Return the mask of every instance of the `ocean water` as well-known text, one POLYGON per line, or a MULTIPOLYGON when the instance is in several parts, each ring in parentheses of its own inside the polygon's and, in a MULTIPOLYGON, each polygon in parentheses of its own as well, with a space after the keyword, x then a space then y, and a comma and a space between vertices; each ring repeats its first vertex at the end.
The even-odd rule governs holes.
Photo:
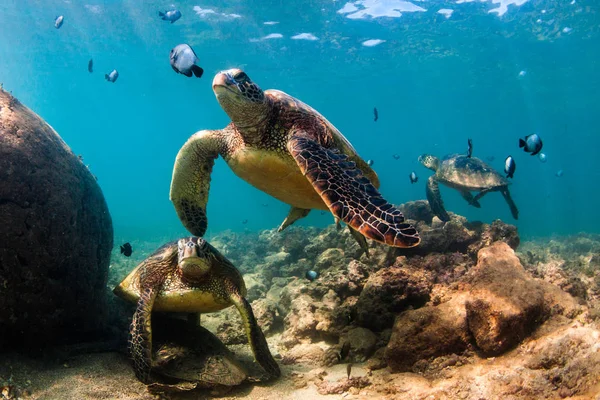
MULTIPOLYGON (((416 161, 422 152, 441 156, 466 150, 467 138, 473 138, 475 157, 495 157, 491 164, 501 172, 505 157, 512 154, 518 166, 510 191, 520 210, 520 219, 514 222, 501 195, 496 192, 483 197, 481 210, 468 206, 456 191, 441 187, 447 209, 473 220, 491 221, 498 218, 517 225, 524 238, 600 231, 598 204, 600 176, 600 115, 597 95, 600 91, 600 5, 592 0, 537 1, 531 0, 436 1, 366 0, 350 1, 157 1, 3 0, 0 5, 0 83, 54 127, 97 177, 109 205, 117 237, 139 239, 185 235, 168 197, 174 157, 187 138, 198 130, 223 128, 229 121, 211 91, 212 76, 222 69, 241 67, 262 89, 280 89, 316 108, 346 136, 364 159, 373 159, 385 199, 396 204, 425 198, 425 184, 431 173, 416 161), (192 45, 206 74, 200 79, 175 74, 169 64, 169 50, 181 42, 192 45), (546 164, 518 149, 518 138, 536 132, 543 138, 546 164), (173 24, 160 20, 157 13, 174 7, 180 10, 183 18, 173 24), (120 73, 117 83, 108 83, 103 77, 115 67, 120 73), (65 16, 61 29, 53 27, 56 15, 65 16), (421 178, 413 185, 408 177, 412 170, 421 178), (89 58, 94 60, 94 73, 86 70, 89 58), (373 122, 373 107, 379 110, 379 121, 373 122)), ((208 208, 209 236, 226 229, 237 231, 276 228, 286 215, 289 208, 236 177, 221 159, 215 165, 208 208)), ((332 217, 315 211, 298 225, 327 225, 332 217)))

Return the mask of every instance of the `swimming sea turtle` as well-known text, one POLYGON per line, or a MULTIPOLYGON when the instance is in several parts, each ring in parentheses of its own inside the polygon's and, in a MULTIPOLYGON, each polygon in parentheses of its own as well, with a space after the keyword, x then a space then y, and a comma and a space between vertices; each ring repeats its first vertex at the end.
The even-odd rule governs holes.
POLYGON ((155 365, 152 356, 152 338, 151 311, 179 312, 199 314, 217 311, 233 305, 237 308, 243 320, 249 342, 257 362, 263 367, 270 377, 278 377, 280 373, 279 367, 270 352, 263 334, 254 316, 251 306, 245 298, 246 288, 241 274, 231 263, 204 239, 193 237, 182 239, 165 244, 137 266, 114 290, 115 294, 129 301, 138 303, 132 322, 130 348, 137 378, 146 383, 151 383, 150 371, 155 365))
POLYGON ((480 208, 479 199, 489 192, 500 191, 504 197, 510 208, 513 217, 518 220, 518 208, 512 199, 508 188, 509 182, 489 165, 475 157, 468 157, 464 155, 450 155, 441 160, 434 156, 425 154, 417 158, 424 166, 436 172, 427 182, 426 194, 432 211, 443 221, 448 221, 450 218, 444 207, 438 185, 440 183, 458 190, 470 205, 480 208), (475 197, 469 192, 477 191, 479 192, 475 197))
POLYGON ((221 155, 234 173, 257 188, 290 205, 292 209, 279 228, 279 232, 308 214, 311 209, 330 210, 336 218, 346 223, 353 235, 366 251, 365 236, 394 247, 414 247, 421 241, 414 227, 404 222, 402 213, 386 201, 378 191, 379 181, 377 175, 365 161, 361 159, 347 139, 328 121, 314 109, 284 92, 273 90, 262 91, 242 70, 233 69, 220 72, 213 79, 212 87, 218 101, 232 122, 221 130, 202 130, 193 135, 180 150, 175 161, 170 193, 170 198, 184 226, 195 236, 203 236, 207 228, 206 208, 211 174, 215 159, 221 155))

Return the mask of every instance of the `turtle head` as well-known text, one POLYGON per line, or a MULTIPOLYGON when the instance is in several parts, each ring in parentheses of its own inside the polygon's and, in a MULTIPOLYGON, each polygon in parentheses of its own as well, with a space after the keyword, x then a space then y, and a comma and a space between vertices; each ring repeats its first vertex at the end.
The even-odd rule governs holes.
POLYGON ((437 171, 439 164, 439 159, 436 157, 428 154, 424 154, 418 157, 418 161, 425 167, 434 171, 437 171))
POLYGON ((183 238, 178 241, 178 267, 182 275, 186 280, 195 281, 201 280, 211 269, 212 259, 210 249, 208 244, 204 239, 196 237, 191 237, 187 238, 183 238))
POLYGON ((239 69, 230 69, 217 73, 213 80, 212 87, 219 103, 224 110, 238 128, 251 127, 258 125, 265 117, 268 106, 264 91, 255 83, 251 80, 245 72, 239 69))

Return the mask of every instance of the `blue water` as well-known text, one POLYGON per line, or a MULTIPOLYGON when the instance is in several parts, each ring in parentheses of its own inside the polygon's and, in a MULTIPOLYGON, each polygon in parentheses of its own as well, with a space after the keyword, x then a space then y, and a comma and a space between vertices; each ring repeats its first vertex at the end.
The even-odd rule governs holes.
MULTIPOLYGON (((220 70, 240 66, 262 89, 275 88, 285 91, 318 109, 349 139, 364 159, 373 159, 382 184, 381 192, 393 204, 425 198, 425 183, 431 172, 416 162, 419 153, 440 155, 465 151, 468 137, 474 141, 474 155, 484 159, 494 155, 493 167, 502 170, 505 156, 513 155, 518 165, 511 191, 521 213, 517 226, 524 237, 600 231, 598 203, 600 177, 599 152, 600 33, 600 8, 595 1, 518 1, 499 12, 488 12, 501 6, 490 1, 462 3, 434 1, 404 2, 396 0, 334 1, 113 1, 3 0, 0 6, 0 83, 54 127, 97 177, 109 205, 117 237, 144 238, 181 235, 185 233, 168 198, 173 162, 180 147, 195 130, 223 128, 229 121, 211 91, 212 76, 220 70), (206 74, 200 79, 175 74, 169 64, 169 49, 180 43, 189 43, 198 55, 206 74), (548 161, 544 163, 518 149, 518 138, 534 132, 542 137, 548 161), (176 6, 184 16, 173 25, 158 18, 157 12, 176 6), (104 80, 104 75, 116 67, 121 75, 115 85, 104 80), (64 26, 54 29, 54 17, 64 15, 64 26), (292 39, 300 33, 310 33, 316 40, 292 39), (420 181, 411 185, 407 175, 414 170, 420 181), (87 72, 88 59, 94 59, 94 73, 87 72), (379 39, 382 43, 369 47, 362 42, 379 39), (379 121, 373 122, 373 106, 379 110, 379 121), (439 9, 454 10, 448 19, 439 9), (565 172, 559 179, 554 175, 559 169, 565 172)), ((209 205, 209 235, 227 229, 240 231, 275 228, 287 214, 288 207, 237 178, 221 159, 214 168, 209 205)), ((456 191, 441 187, 447 209, 473 220, 514 222, 500 193, 484 197, 481 210, 468 206, 456 191)), ((298 224, 325 225, 332 222, 331 216, 316 211, 298 224)))

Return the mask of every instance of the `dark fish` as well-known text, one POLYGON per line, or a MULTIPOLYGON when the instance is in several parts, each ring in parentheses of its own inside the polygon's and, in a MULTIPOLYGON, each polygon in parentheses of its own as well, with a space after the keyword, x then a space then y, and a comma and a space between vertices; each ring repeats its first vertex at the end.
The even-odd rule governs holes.
POLYGON ((409 178, 412 185, 418 181, 418 177, 414 171, 412 171, 409 176, 409 178))
POLYGON ((394 154, 393 157, 396 161, 397 160, 401 157, 397 154, 394 154))
POLYGON ((310 270, 305 273, 306 280, 307 279, 312 282, 313 281, 319 277, 318 271, 310 270))
POLYGON ((264 207, 268 207, 268 203, 262 203, 261 205, 264 207))
POLYGON ((531 154, 532 156, 537 154, 542 150, 543 144, 541 138, 536 134, 532 134, 525 137, 526 138, 519 139, 519 147, 524 149, 524 151, 531 154))
POLYGON ((468 141, 467 158, 471 158, 473 150, 472 138, 471 140, 469 137, 468 141))
POLYGON ((367 161, 367 165, 372 166, 374 163, 374 161, 370 159, 370 160, 367 161))
POLYGON ((119 76, 118 70, 114 69, 108 74, 105 74, 105 79, 108 81, 113 83, 116 82, 116 81, 119 76))
POLYGON ((496 161, 495 160, 495 156, 487 156, 486 159, 490 162, 496 161))
POLYGON ((242 224, 247 224, 248 222, 247 218, 246 220, 245 218, 242 222, 242 224))
POLYGON ((505 161, 504 171, 507 175, 507 178, 513 178, 514 173, 516 169, 516 164, 512 156, 508 156, 505 161))
POLYGON ((89 73, 92 73, 93 71, 93 59, 90 59, 88 63, 88 69, 89 73))
POLYGON ((60 29, 63 24, 64 20, 64 16, 60 15, 55 17, 55 22, 54 24, 56 29, 60 29))
POLYGON ((120 246, 120 253, 127 257, 129 257, 131 256, 133 251, 132 248, 131 244, 128 242, 123 245, 120 246))
POLYGON ((555 174, 556 177, 562 177, 564 173, 565 172, 561 169, 562 170, 558 170, 555 174))
POLYGON ((172 24, 176 21, 181 18, 181 12, 178 10, 171 10, 163 12, 158 12, 158 13, 162 20, 166 20, 171 22, 172 24))
POLYGON ((373 109, 374 113, 374 121, 376 122, 378 119, 378 112, 377 108, 375 108, 373 109))
POLYGON ((348 364, 347 365, 347 378, 350 379, 351 372, 352 368, 352 364, 350 363, 348 364))
POLYGON ((203 75, 203 69, 196 64, 199 60, 194 51, 188 44, 179 44, 170 51, 170 63, 174 71, 182 74, 188 77, 192 77, 192 74, 199 78, 203 75))
POLYGON ((345 341, 341 348, 338 356, 340 361, 344 360, 348 355, 350 350, 350 343, 349 341, 345 341))

